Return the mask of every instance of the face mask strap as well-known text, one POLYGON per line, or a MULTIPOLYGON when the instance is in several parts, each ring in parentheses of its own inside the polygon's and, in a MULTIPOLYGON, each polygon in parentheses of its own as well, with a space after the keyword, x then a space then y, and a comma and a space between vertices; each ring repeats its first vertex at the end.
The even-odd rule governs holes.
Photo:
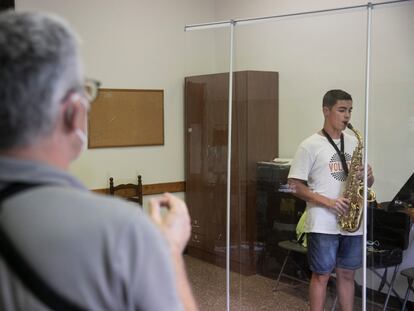
POLYGON ((88 138, 87 140, 87 135, 82 131, 78 128, 76 128, 75 131, 76 134, 82 143, 82 147, 81 152, 85 151, 87 148, 88 138))

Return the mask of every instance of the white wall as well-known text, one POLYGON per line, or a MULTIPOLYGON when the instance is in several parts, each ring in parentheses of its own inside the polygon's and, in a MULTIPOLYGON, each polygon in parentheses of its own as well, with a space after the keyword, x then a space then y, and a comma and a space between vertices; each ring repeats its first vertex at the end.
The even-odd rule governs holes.
MULTIPOLYGON (((188 75, 228 71, 228 29, 188 32, 183 32, 184 24, 281 14, 361 4, 367 3, 360 0, 275 1, 271 0, 175 0, 134 0, 113 1, 107 0, 70 1, 56 0, 16 0, 17 9, 39 9, 55 12, 67 18, 83 38, 82 50, 88 76, 100 79, 107 88, 165 89, 165 146, 151 147, 112 148, 89 150, 70 169, 90 188, 107 188, 108 177, 112 176, 121 181, 134 181, 137 174, 142 174, 146 184, 184 180, 183 78, 188 75)), ((362 130, 364 125, 364 84, 366 11, 360 9, 345 12, 287 19, 276 22, 235 27, 235 69, 275 70, 280 72, 280 157, 292 157, 297 145, 302 139, 322 126, 321 99, 325 91, 331 88, 342 88, 350 92, 354 99, 353 124, 362 130)), ((377 179, 375 187, 381 200, 390 200, 414 169, 414 163, 411 159, 414 151, 413 133, 414 129, 414 38, 414 3, 410 2, 374 8, 373 14, 372 91, 370 118, 370 162, 374 167, 377 179)))
POLYGON ((184 144, 183 79, 188 70, 188 65, 202 63, 207 66, 212 56, 213 37, 199 34, 197 45, 192 46, 192 53, 188 53, 187 37, 184 29, 185 23, 206 22, 214 20, 214 2, 203 0, 141 0, 137 1, 131 0, 114 1, 108 0, 90 0, 86 1, 76 0, 16 0, 16 10, 30 9, 43 10, 54 12, 66 18, 73 26, 82 38, 82 53, 84 58, 87 76, 98 79, 103 83, 102 88, 164 89, 165 146, 92 149, 88 150, 71 166, 71 171, 91 189, 108 187, 108 179, 111 175, 119 182, 135 181, 137 173, 142 175, 144 184, 180 181, 184 180, 184 144))
MULTIPOLYGON (((278 71, 280 75, 279 87, 280 91, 279 104, 280 113, 279 124, 280 157, 292 157, 300 141, 322 127, 321 101, 324 93, 331 88, 341 88, 351 93, 354 100, 353 124, 363 132, 364 124, 366 29, 366 8, 347 11, 327 13, 310 16, 287 18, 273 22, 235 26, 235 70, 253 69, 278 71)), ((376 178, 375 188, 379 201, 390 200, 414 171, 414 142, 412 138, 414 130, 414 2, 375 7, 373 11, 372 62, 372 89, 371 87, 369 162, 373 165, 376 178)), ((362 4, 367 4, 363 1, 336 0, 304 1, 275 1, 224 0, 216 2, 216 20, 224 20, 275 15, 362 4)))

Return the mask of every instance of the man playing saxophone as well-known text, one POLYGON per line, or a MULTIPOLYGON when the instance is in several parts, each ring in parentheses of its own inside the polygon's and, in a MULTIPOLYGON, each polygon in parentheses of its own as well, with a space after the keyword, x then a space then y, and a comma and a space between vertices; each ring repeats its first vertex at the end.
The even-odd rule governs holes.
MULTIPOLYGON (((294 195, 307 202, 307 217, 305 227, 307 235, 308 261, 312 274, 309 291, 311 311, 324 311, 327 284, 331 272, 335 269, 337 280, 337 292, 341 311, 353 310, 354 284, 354 271, 362 266, 362 228, 357 229, 353 232, 343 230, 338 223, 338 217, 348 214, 350 201, 349 196, 344 195, 349 169, 358 169, 357 174, 353 173, 359 180, 363 177, 362 165, 356 165, 349 167, 354 150, 358 145, 358 141, 355 136, 344 132, 351 118, 352 106, 352 96, 346 92, 341 90, 330 90, 324 95, 322 108, 324 117, 323 129, 304 140, 299 146, 291 166, 288 178, 288 182, 295 191, 294 195)), ((368 187, 372 185, 374 181, 371 167, 368 165, 368 187)))

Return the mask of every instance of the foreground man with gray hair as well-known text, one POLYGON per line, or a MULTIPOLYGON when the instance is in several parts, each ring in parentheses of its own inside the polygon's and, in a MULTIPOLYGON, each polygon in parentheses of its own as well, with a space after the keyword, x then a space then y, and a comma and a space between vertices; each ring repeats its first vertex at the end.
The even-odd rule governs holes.
POLYGON ((95 94, 96 85, 90 82, 86 88, 75 36, 68 25, 58 17, 37 13, 8 12, 0 14, 0 141, 0 310, 197 310, 186 275, 182 253, 190 235, 190 221, 185 202, 169 194, 150 201, 150 218, 131 203, 91 193, 77 180, 66 172, 71 162, 78 157, 86 143, 85 135, 88 107, 95 94), (161 217, 160 206, 166 206, 170 209, 161 217))

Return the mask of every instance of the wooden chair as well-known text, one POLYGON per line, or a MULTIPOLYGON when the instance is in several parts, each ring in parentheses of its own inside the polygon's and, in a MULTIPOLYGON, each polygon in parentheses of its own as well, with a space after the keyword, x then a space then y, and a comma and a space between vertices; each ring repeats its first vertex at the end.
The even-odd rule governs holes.
POLYGON ((140 204, 141 208, 142 206, 143 200, 142 183, 142 179, 140 174, 137 179, 138 183, 136 184, 129 183, 127 184, 119 184, 115 186, 112 177, 109 178, 110 185, 109 187, 109 191, 110 195, 115 195, 120 196, 124 198, 129 201, 135 202, 140 204))

